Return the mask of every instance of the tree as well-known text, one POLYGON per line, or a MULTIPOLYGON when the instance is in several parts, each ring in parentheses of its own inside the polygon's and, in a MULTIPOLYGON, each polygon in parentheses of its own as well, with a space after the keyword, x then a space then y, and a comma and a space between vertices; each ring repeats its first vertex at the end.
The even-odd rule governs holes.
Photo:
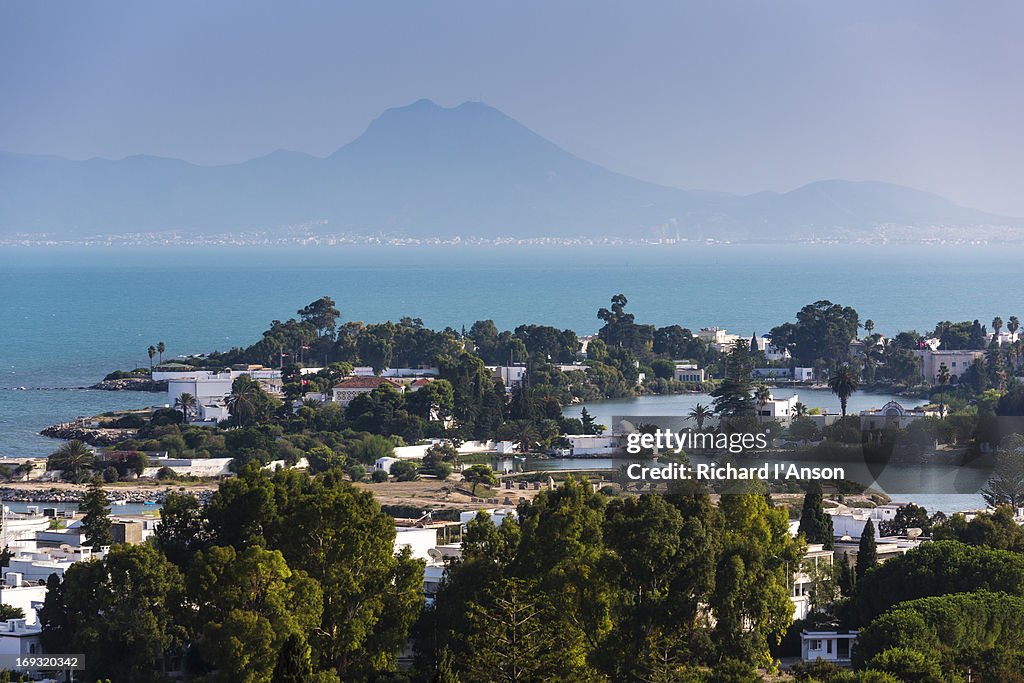
POLYGON ((279 653, 272 677, 273 683, 309 683, 312 679, 311 651, 309 646, 299 634, 292 633, 285 641, 279 653))
POLYGON ((821 484, 816 480, 811 480, 808 485, 807 491, 804 498, 798 533, 802 533, 808 543, 823 544, 825 549, 832 549, 834 541, 834 535, 832 517, 825 512, 823 506, 823 494, 821 484))
POLYGON ((166 347, 163 341, 159 341, 156 347, 156 349, 159 355, 159 364, 163 365, 162 364, 162 356, 166 349, 166 347))
POLYGON ((707 601, 716 619, 712 634, 718 652, 757 665, 768 665, 772 661, 768 647, 778 643, 791 622, 790 571, 795 570, 804 554, 803 543, 791 537, 788 526, 788 515, 784 509, 768 507, 761 482, 753 482, 744 492, 722 495, 719 505, 724 519, 722 534, 723 549, 717 563, 714 587, 707 601))
POLYGON ((157 350, 155 346, 151 345, 147 348, 147 352, 149 359, 150 366, 150 370, 152 373, 153 365, 153 359, 157 354, 157 350))
POLYGON ((59 603, 51 603, 52 610, 45 610, 44 633, 47 640, 57 640, 70 651, 84 653, 87 669, 84 680, 104 678, 127 683, 148 683, 159 668, 161 658, 177 650, 184 643, 185 631, 175 620, 174 606, 182 604, 182 578, 180 572, 150 544, 114 546, 104 559, 77 563, 67 569, 58 595, 59 603), (53 615, 63 611, 63 623, 53 615))
POLYGON ((931 529, 931 523, 926 508, 909 503, 899 507, 893 519, 881 522, 879 527, 881 536, 904 536, 910 528, 917 528, 926 533, 931 529))
POLYGON ((240 551, 232 547, 214 546, 196 554, 191 566, 187 588, 190 601, 196 608, 190 631, 195 634, 195 643, 205 664, 214 670, 208 678, 213 681, 248 683, 269 683, 281 649, 290 635, 303 636, 321 624, 323 596, 318 583, 305 575, 291 570, 280 552, 253 546, 240 551))
POLYGON ((175 399, 174 407, 182 412, 183 419, 183 423, 187 424, 194 413, 197 404, 195 396, 190 393, 184 392, 175 399))
POLYGON ((195 553, 208 547, 212 540, 209 524, 200 501, 193 494, 170 491, 167 495, 160 511, 160 523, 154 532, 155 544, 167 558, 178 567, 184 569, 195 553))
POLYGON ((75 478, 82 472, 92 466, 95 461, 95 454, 81 440, 71 440, 60 447, 48 457, 47 468, 53 470, 61 470, 66 478, 75 478))
POLYGON ((464 664, 470 680, 509 683, 546 679, 564 669, 566 656, 559 648, 559 637, 555 630, 558 621, 554 605, 539 596, 535 586, 522 579, 511 577, 499 579, 479 600, 472 600, 468 605, 469 643, 471 655, 464 664))
POLYGON ((103 488, 103 480, 98 476, 94 476, 79 505, 79 511, 85 513, 81 523, 81 528, 87 543, 95 553, 103 546, 113 545, 113 539, 111 533, 111 527, 109 501, 103 488))
POLYGON ((297 311, 303 321, 309 323, 316 331, 319 336, 332 335, 335 330, 337 321, 341 314, 332 298, 324 296, 297 311))
POLYGON ((45 652, 65 652, 71 649, 68 615, 63 596, 63 588, 61 578, 55 573, 51 573, 46 582, 46 591, 43 604, 37 611, 37 617, 42 630, 40 636, 40 640, 45 652))
POLYGON ((949 368, 944 362, 941 363, 936 376, 940 385, 939 397, 940 399, 940 419, 945 417, 945 390, 951 378, 951 373, 949 368))
POLYGON ((869 570, 877 564, 877 552, 875 534, 875 530, 873 522, 869 519, 866 523, 861 533, 858 552, 856 560, 856 576, 859 582, 869 570))
POLYGON ((377 672, 394 670, 397 652, 408 642, 409 630, 423 608, 423 562, 411 558, 407 550, 396 555, 394 520, 383 512, 371 493, 358 490, 335 470, 313 478, 295 471, 281 471, 274 474, 271 486, 281 493, 282 502, 265 524, 270 545, 281 550, 290 569, 303 571, 320 584, 323 597, 322 619, 313 633, 311 645, 318 658, 317 669, 334 668, 342 680, 362 680, 377 672))
POLYGON ((582 434, 589 435, 596 434, 596 420, 589 412, 585 406, 584 406, 581 412, 581 417, 580 417, 583 429, 582 434))
MULTIPOLYGON (((770 390, 764 383, 757 386, 754 392, 754 398, 762 412, 765 405, 772 400, 772 395, 770 390)), ((761 418, 761 414, 759 413, 758 417, 761 418)))
POLYGON ((1013 595, 1024 595, 1024 556, 1018 553, 978 546, 972 546, 949 540, 941 540, 921 545, 910 552, 887 561, 857 580, 854 594, 845 607, 845 622, 852 627, 864 626, 899 603, 924 597, 984 590, 1000 591, 1013 595))
POLYGON ((1014 509, 1024 506, 1024 455, 1019 451, 1007 451, 1003 450, 997 454, 996 466, 993 475, 981 492, 987 504, 993 507, 1008 505, 1014 509))
POLYGON ((851 369, 849 365, 844 365, 838 369, 828 382, 829 389, 840 398, 842 418, 845 420, 847 413, 847 406, 849 398, 858 388, 859 381, 856 375, 851 369))
POLYGON ((726 373, 721 383, 711 394, 714 398, 714 410, 725 417, 753 416, 754 411, 751 395, 752 384, 751 377, 753 368, 750 359, 749 347, 743 343, 736 343, 726 356, 726 373))
POLYGON ((691 658, 689 643, 698 635, 701 604, 713 584, 718 548, 715 533, 704 525, 708 520, 686 515, 662 496, 645 496, 614 499, 606 509, 602 532, 606 545, 613 554, 604 572, 617 592, 612 605, 613 629, 601 649, 602 667, 612 680, 671 680, 691 658))
POLYGON ((413 463, 406 461, 399 461, 392 464, 390 472, 398 481, 415 481, 418 477, 418 469, 413 463))
POLYGON ((481 484, 485 484, 489 486, 498 486, 498 481, 493 471, 488 465, 482 464, 475 464, 462 472, 463 480, 471 484, 473 496, 476 494, 477 486, 481 484))
POLYGON ((25 613, 22 608, 7 604, 0 604, 0 623, 12 619, 25 619, 25 613))
POLYGON ((856 337, 859 325, 858 312, 850 307, 844 307, 826 300, 822 300, 803 307, 796 315, 796 323, 786 323, 771 330, 770 335, 776 347, 787 349, 800 365, 807 367, 814 365, 815 361, 822 360, 828 369, 833 369, 848 361, 850 342, 856 337))
POLYGON ((714 412, 711 408, 700 403, 697 403, 689 412, 689 417, 695 421, 698 431, 703 431, 706 420, 714 416, 714 412))
POLYGON ((227 406, 235 426, 243 426, 257 424, 266 420, 276 405, 276 401, 265 393, 259 383, 247 374, 241 374, 232 383, 231 393, 227 399, 227 406))

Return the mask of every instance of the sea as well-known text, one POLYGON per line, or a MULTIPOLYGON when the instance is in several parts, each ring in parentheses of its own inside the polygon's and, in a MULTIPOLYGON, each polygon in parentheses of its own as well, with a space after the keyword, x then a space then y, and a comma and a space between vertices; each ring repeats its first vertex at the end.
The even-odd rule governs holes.
MULTIPOLYGON (((803 305, 823 299, 854 307, 883 334, 910 329, 927 332, 940 320, 982 320, 1023 314, 1020 277, 1024 246, 700 244, 663 245, 417 245, 73 247, 0 247, 0 457, 48 454, 59 444, 38 434, 46 425, 106 411, 160 404, 161 394, 84 390, 112 370, 148 366, 147 347, 163 340, 167 358, 249 345, 274 321, 296 316, 299 308, 325 294, 335 299, 345 321, 381 322, 407 316, 421 318, 428 327, 468 328, 477 319, 492 319, 502 330, 528 323, 552 325, 589 335, 601 326, 596 314, 614 294, 625 293, 638 322, 698 328, 715 325, 743 335, 761 333, 792 319, 803 305)), ((667 411, 685 398, 665 397, 667 411)), ((823 394, 817 404, 834 409, 823 394)))

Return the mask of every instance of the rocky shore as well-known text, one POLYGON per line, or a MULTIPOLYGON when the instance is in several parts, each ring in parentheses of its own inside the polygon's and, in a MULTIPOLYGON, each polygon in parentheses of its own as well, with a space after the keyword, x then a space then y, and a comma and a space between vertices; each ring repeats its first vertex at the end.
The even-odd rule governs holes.
MULTIPOLYGON (((5 501, 11 501, 46 504, 51 503, 78 503, 82 498, 86 490, 86 486, 64 485, 45 488, 14 485, 0 485, 0 497, 5 501)), ((170 492, 180 490, 178 487, 129 488, 111 487, 106 490, 109 499, 117 503, 140 504, 147 502, 163 503, 170 492)), ((207 488, 197 489, 180 489, 184 492, 190 492, 202 502, 207 502, 213 493, 212 489, 207 488)))
POLYGON ((142 377, 128 377, 130 378, 112 379, 105 379, 89 387, 91 389, 110 391, 129 391, 162 392, 167 390, 167 381, 154 381, 148 378, 142 377))
POLYGON ((137 430, 112 428, 97 428, 85 427, 78 423, 62 423, 44 428, 39 434, 52 438, 66 440, 79 440, 93 446, 110 446, 127 439, 136 438, 137 430))

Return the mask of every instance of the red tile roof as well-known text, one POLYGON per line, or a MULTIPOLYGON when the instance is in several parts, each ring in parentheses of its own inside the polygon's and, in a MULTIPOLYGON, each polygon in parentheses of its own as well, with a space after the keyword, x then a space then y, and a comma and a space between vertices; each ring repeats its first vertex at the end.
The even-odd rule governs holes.
POLYGON ((388 384, 399 389, 400 385, 387 378, 375 377, 350 377, 335 385, 336 389, 375 389, 379 387, 383 384, 388 384))

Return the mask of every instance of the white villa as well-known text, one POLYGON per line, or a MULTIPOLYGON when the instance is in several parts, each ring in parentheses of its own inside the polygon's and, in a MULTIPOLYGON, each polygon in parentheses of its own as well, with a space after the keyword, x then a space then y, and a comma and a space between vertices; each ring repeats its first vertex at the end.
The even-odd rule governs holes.
POLYGON ((794 394, 786 398, 772 398, 763 405, 757 405, 758 416, 762 419, 775 420, 787 426, 795 415, 796 405, 799 401, 798 395, 794 394))
POLYGON ((389 385, 401 393, 405 391, 404 385, 399 382, 386 378, 374 376, 368 377, 352 376, 335 385, 332 390, 332 401, 338 403, 343 406, 347 406, 353 400, 360 395, 370 393, 383 385, 389 385))

